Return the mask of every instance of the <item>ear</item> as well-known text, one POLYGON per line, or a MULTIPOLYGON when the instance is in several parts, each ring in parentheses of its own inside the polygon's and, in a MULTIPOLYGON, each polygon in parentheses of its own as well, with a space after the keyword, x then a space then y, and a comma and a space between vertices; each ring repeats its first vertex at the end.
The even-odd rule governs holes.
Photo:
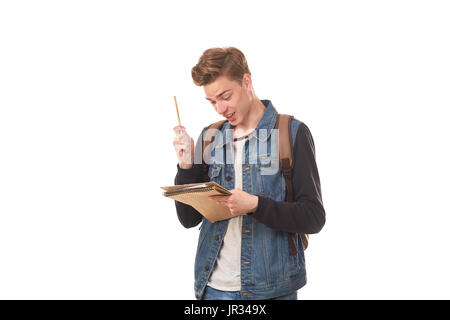
POLYGON ((245 86, 246 89, 250 89, 252 85, 252 82, 251 75, 247 73, 246 72, 243 76, 242 81, 242 85, 245 86))

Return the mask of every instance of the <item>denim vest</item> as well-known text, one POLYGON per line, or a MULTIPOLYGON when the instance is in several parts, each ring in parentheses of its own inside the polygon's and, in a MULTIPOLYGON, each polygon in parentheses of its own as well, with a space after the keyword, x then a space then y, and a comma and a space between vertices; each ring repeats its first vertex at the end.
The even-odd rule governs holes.
MULTIPOLYGON (((295 238, 298 251, 295 255, 290 251, 289 234, 269 228, 250 215, 244 215, 242 225, 241 264, 241 291, 244 299, 267 299, 288 294, 300 288, 306 284, 306 275, 304 253, 299 236, 295 238)), ((278 201, 285 201, 286 189, 283 175, 279 167, 278 153, 276 149, 277 133, 274 129, 277 118, 277 112, 270 100, 260 100, 267 108, 256 129, 250 136, 244 147, 244 158, 246 162, 242 164, 243 184, 243 191, 254 195, 258 195, 278 201)), ((211 223, 203 217, 195 261, 195 295, 198 300, 203 294, 218 255, 228 224, 228 220, 211 223)), ((227 121, 216 135, 210 150, 209 169, 208 173, 210 180, 215 182, 230 190, 234 188, 234 159, 232 155, 232 144, 233 138, 231 124, 227 121)), ((292 145, 294 145, 298 128, 301 122, 293 118, 291 122, 292 145)))

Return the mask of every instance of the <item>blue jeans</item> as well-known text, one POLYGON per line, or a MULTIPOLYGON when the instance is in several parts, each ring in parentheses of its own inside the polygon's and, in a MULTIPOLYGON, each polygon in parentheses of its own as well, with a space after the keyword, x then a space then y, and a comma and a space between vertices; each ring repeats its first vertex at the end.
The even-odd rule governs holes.
MULTIPOLYGON (((243 300, 242 293, 239 291, 223 291, 215 289, 211 287, 207 286, 204 294, 202 300, 243 300)), ((297 300, 297 291, 295 291, 291 293, 290 294, 279 297, 273 298, 270 300, 297 300)))

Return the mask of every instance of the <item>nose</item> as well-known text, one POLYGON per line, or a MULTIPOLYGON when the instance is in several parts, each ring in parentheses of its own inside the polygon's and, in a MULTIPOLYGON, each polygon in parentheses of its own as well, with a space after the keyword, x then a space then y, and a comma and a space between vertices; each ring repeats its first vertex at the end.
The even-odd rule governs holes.
POLYGON ((216 111, 221 115, 225 114, 224 113, 227 109, 226 105, 223 102, 219 101, 221 102, 217 102, 216 107, 216 111))

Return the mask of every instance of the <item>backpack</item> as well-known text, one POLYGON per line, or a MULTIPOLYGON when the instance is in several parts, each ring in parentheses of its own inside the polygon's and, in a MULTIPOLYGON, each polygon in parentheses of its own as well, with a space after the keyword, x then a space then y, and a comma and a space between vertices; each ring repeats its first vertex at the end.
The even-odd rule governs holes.
MULTIPOLYGON (((292 171, 294 160, 292 150, 291 127, 290 125, 292 116, 283 114, 278 114, 275 129, 279 129, 279 158, 280 168, 285 179, 286 189, 286 202, 294 202, 293 195, 292 171)), ((289 238, 292 254, 296 254, 298 251, 295 244, 295 234, 290 233, 289 238)), ((212 129, 220 130, 220 129, 227 120, 221 120, 210 125, 207 129, 212 129)), ((203 142, 203 150, 205 150, 214 139, 214 135, 208 134, 203 142)), ((308 246, 308 234, 300 234, 302 244, 304 251, 308 246)), ((215 130, 211 132, 216 132, 215 130)))

